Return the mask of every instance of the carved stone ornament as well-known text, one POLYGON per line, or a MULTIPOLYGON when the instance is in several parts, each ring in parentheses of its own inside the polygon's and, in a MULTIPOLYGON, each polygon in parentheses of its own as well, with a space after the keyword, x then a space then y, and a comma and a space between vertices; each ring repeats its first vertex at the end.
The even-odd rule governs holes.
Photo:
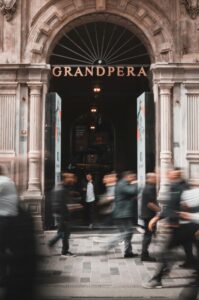
POLYGON ((0 0, 0 11, 1 11, 3 15, 5 15, 7 21, 10 21, 13 17, 14 13, 16 12, 17 4, 17 0, 0 0))
POLYGON ((199 13, 199 0, 181 0, 182 2, 182 4, 184 4, 186 9, 188 13, 192 19, 196 19, 196 18, 199 13))

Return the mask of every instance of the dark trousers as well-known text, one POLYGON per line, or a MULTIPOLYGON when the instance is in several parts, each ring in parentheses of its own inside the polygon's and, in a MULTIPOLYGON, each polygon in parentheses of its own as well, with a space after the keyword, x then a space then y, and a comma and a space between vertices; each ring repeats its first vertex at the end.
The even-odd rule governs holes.
POLYGON ((69 245, 70 229, 70 224, 68 220, 65 220, 61 218, 57 218, 58 229, 56 235, 49 241, 49 245, 52 246, 56 244, 61 238, 62 240, 62 254, 66 254, 67 253, 69 249, 69 245))
MULTIPOLYGON (((160 258, 160 263, 153 278, 157 280, 157 281, 161 281, 162 277, 164 274, 165 269, 167 269, 170 258, 169 258, 171 254, 171 250, 178 246, 182 246, 187 243, 195 243, 195 244, 197 248, 197 254, 198 252, 198 242, 195 237, 195 233, 198 229, 198 225, 192 224, 191 223, 182 225, 178 228, 174 228, 171 230, 171 234, 168 240, 168 242, 166 246, 164 251, 161 253, 160 258)), ((199 260, 197 256, 194 267, 197 272, 197 276, 199 279, 199 260)))
POLYGON ((142 243, 142 256, 145 257, 149 256, 149 254, 148 249, 152 239, 152 237, 155 231, 151 231, 148 229, 148 225, 151 219, 145 219, 143 220, 144 222, 144 230, 145 230, 142 243))
POLYGON ((193 249, 193 241, 188 241, 190 240, 186 241, 182 244, 182 245, 184 249, 186 257, 185 259, 186 263, 190 263, 190 264, 194 262, 193 249))
POLYGON ((132 253, 132 247, 131 242, 133 234, 132 221, 132 219, 130 218, 125 218, 121 219, 115 219, 115 224, 116 224, 120 234, 110 241, 107 248, 110 249, 116 247, 119 242, 124 241, 124 254, 128 254, 127 255, 132 253))
POLYGON ((94 222, 94 201, 90 202, 86 202, 85 205, 85 220, 87 225, 93 224, 94 222))
POLYGON ((0 217, 0 262, 1 278, 1 282, 5 287, 5 300, 14 300, 28 299, 32 300, 36 298, 34 293, 35 291, 34 287, 36 270, 36 250, 35 245, 34 226, 33 221, 31 217, 27 212, 20 209, 18 216, 14 217, 0 217))

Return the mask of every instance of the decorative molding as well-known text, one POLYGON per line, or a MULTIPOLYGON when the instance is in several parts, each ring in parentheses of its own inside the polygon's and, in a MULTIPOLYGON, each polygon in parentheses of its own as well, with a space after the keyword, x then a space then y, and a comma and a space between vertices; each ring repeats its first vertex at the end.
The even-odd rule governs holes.
POLYGON ((12 20, 13 16, 16 11, 17 7, 17 0, 0 0, 0 10, 3 15, 5 15, 6 19, 8 22, 12 20))
POLYGON ((192 19, 196 19, 199 14, 199 0, 181 0, 181 3, 184 4, 185 7, 188 13, 192 19))

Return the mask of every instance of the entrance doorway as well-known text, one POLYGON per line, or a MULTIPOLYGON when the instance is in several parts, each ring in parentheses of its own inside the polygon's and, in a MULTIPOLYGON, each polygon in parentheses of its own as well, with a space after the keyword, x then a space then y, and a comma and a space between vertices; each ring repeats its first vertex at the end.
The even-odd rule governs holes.
MULTIPOLYGON (((61 113, 62 117, 61 134, 61 172, 68 170, 73 170, 81 181, 87 171, 93 173, 97 186, 97 190, 98 194, 103 193, 102 179, 105 174, 115 170, 118 174, 125 170, 133 170, 137 173, 137 97, 144 92, 151 92, 150 83, 150 58, 144 45, 137 36, 125 28, 111 23, 103 22, 92 22, 71 29, 63 34, 53 50, 50 60, 50 65, 67 65, 72 67, 89 65, 106 67, 109 66, 146 66, 147 76, 118 76, 116 73, 111 76, 67 76, 51 77, 49 89, 49 93, 57 93, 62 100, 62 106, 61 113)), ((155 129, 154 110, 154 104, 151 97, 150 103, 152 115, 150 117, 150 108, 147 116, 152 121, 151 130, 155 129)), ((150 161, 150 165, 146 166, 146 171, 152 171, 155 166, 155 145, 153 159, 150 161)), ((150 143, 154 145, 154 138, 150 143)), ((45 219, 48 220, 48 212, 45 219)))

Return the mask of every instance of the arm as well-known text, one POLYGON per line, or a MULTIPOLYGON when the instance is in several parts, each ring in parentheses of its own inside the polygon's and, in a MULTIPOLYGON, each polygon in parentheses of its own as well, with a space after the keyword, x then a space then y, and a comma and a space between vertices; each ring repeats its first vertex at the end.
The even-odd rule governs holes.
POLYGON ((179 212, 179 215, 181 219, 188 220, 193 222, 199 224, 199 213, 193 213, 183 212, 179 212))
POLYGON ((133 195, 137 194, 137 189, 138 191, 137 184, 135 183, 130 183, 132 184, 128 184, 124 185, 123 189, 123 193, 130 196, 135 196, 133 195))
POLYGON ((153 231, 153 229, 157 222, 160 218, 159 216, 155 216, 155 217, 151 219, 149 223, 148 228, 150 231, 153 231))
POLYGON ((149 202, 147 206, 149 209, 155 212, 159 212, 161 210, 160 207, 153 202, 149 202))

